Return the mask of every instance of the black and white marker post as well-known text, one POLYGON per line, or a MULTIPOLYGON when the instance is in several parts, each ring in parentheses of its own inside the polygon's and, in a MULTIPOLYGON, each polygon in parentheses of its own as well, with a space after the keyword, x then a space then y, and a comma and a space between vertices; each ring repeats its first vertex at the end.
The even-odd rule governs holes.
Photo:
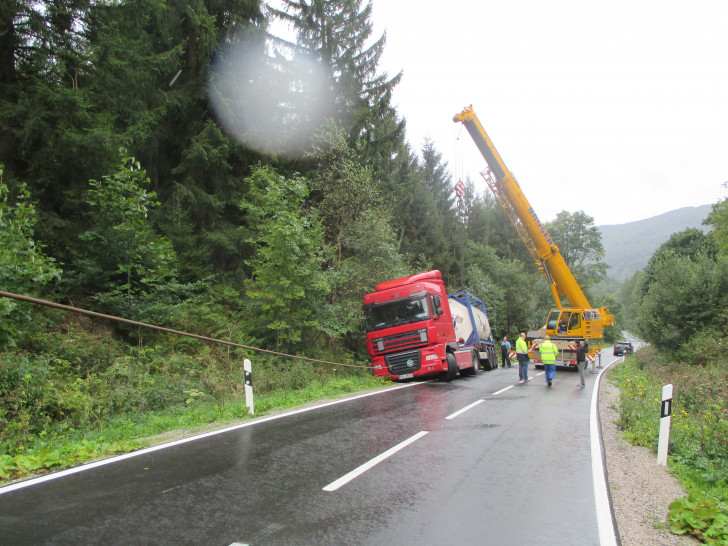
POLYGON ((246 407, 247 407, 250 414, 254 416, 254 402, 253 398, 252 377, 252 368, 250 359, 245 359, 244 362, 245 394, 246 407))
POLYGON ((673 395, 673 384, 667 384, 662 389, 662 395, 661 414, 658 445, 657 460, 657 465, 667 466, 668 453, 671 421, 671 410, 673 395))

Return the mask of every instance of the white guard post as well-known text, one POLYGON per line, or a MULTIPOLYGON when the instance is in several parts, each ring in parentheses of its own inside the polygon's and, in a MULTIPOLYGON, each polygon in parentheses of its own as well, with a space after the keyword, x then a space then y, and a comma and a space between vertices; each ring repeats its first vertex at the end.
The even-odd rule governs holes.
POLYGON ((671 421, 671 410, 673 394, 673 384, 667 384, 662 389, 662 395, 661 414, 659 435, 657 457, 657 465, 667 466, 668 453, 671 421))
POLYGON ((246 407, 248 408, 249 414, 254 415, 254 404, 252 382, 252 372, 251 361, 245 358, 244 363, 245 389, 245 395, 246 407))

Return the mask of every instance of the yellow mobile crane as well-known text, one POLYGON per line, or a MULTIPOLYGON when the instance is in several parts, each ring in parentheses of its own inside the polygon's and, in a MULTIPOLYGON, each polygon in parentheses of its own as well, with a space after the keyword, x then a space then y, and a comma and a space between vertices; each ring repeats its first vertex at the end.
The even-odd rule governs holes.
MULTIPOLYGON (((454 117, 452 121, 463 123, 489 167, 481 174, 525 244, 542 274, 546 277, 557 307, 550 310, 545 327, 537 334, 548 334, 559 349, 560 364, 575 364, 575 352, 577 343, 582 340, 600 339, 603 334, 603 327, 614 325, 614 316, 605 308, 593 308, 584 294, 552 238, 528 201, 515 178, 506 166, 473 110, 470 105, 454 117), (568 299, 569 307, 563 307, 560 295, 568 299)), ((590 358, 594 357, 595 347, 589 347, 590 358)), ((539 340, 535 340, 531 349, 537 349, 539 340)))

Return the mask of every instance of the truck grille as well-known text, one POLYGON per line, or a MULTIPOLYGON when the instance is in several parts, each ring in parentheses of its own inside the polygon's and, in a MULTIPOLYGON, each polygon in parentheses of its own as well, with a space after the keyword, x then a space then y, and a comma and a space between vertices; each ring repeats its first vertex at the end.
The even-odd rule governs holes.
POLYGON ((420 369, 420 351, 407 351, 409 352, 397 353, 385 356, 385 358, 390 374, 397 375, 414 372, 420 369))
POLYGON ((424 346, 427 344, 427 329, 419 329, 413 331, 396 334, 379 338, 372 339, 372 347, 374 354, 378 354, 424 346))

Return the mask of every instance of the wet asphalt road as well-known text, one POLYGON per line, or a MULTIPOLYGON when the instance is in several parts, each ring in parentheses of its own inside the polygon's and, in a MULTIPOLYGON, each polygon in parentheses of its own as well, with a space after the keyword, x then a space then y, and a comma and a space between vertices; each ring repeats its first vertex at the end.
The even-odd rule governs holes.
POLYGON ((531 383, 519 384, 516 366, 448 382, 423 382, 259 422, 116 461, 70 475, 10 491, 0 489, 0 545, 45 544, 235 544, 414 544, 599 544, 590 457, 589 410, 595 375, 587 375, 587 389, 577 389, 578 373, 558 370, 552 389, 545 386, 542 370, 530 370, 531 383), (418 433, 424 433, 395 453, 331 492, 323 488, 418 433))

